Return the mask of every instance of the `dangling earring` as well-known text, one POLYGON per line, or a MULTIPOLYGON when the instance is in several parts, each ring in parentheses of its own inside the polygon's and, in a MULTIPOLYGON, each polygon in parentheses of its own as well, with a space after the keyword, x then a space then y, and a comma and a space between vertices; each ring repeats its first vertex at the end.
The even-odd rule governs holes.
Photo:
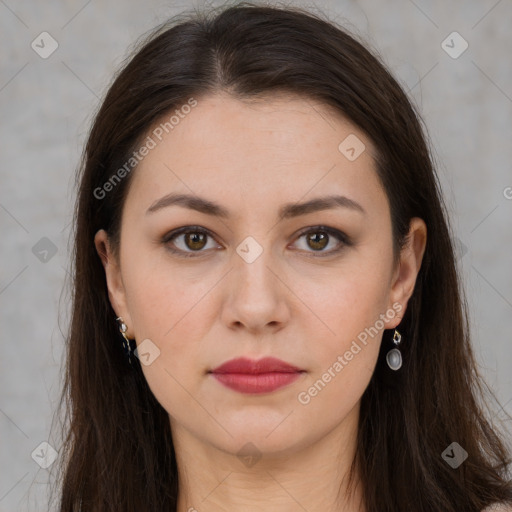
POLYGON ((127 327, 122 318, 123 317, 119 317, 115 319, 119 325, 119 329, 124 339, 122 341, 125 354, 130 365, 132 365, 132 358, 131 356, 132 352, 132 348, 131 341, 126 335, 127 327))
POLYGON ((387 363, 390 368, 395 371, 399 369, 402 365, 402 356, 400 351, 397 347, 399 346, 401 340, 401 336, 399 332, 395 329, 394 335, 392 340, 396 347, 392 349, 387 353, 386 358, 387 363))

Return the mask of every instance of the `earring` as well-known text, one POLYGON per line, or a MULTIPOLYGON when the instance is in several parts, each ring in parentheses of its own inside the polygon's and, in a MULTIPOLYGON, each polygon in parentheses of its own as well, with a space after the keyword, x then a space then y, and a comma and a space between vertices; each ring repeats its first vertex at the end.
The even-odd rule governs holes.
POLYGON ((119 317, 115 319, 118 323, 120 332, 124 339, 122 341, 125 354, 130 365, 132 364, 132 344, 130 339, 126 335, 127 327, 122 318, 123 317, 119 317))
POLYGON ((386 358, 387 363, 390 368, 395 371, 399 369, 402 365, 402 356, 400 351, 397 347, 399 346, 401 340, 401 336, 399 332, 395 329, 394 335, 392 340, 396 347, 392 349, 387 353, 386 358))

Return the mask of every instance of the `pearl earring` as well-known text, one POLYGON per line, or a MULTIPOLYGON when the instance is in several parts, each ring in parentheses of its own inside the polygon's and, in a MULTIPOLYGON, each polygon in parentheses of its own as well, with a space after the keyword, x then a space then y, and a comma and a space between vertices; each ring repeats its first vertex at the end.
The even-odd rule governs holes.
POLYGON ((400 351, 397 347, 398 347, 401 341, 401 336, 399 332, 395 329, 394 335, 392 340, 395 345, 395 348, 392 349, 387 353, 386 358, 387 363, 390 368, 395 371, 399 369, 402 365, 402 356, 400 351))

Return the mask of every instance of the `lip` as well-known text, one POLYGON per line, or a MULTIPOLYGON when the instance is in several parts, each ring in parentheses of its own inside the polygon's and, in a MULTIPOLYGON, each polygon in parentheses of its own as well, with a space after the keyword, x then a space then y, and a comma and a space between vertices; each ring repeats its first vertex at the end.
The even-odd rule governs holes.
POLYGON ((239 358, 231 360, 208 372, 221 383, 229 388, 242 393, 255 394, 271 392, 288 385, 300 377, 305 371, 297 367, 278 359, 270 357, 266 357, 259 360, 253 360, 245 358, 239 358))
POLYGON ((271 357, 267 357, 257 360, 253 360, 246 358, 237 358, 226 362, 211 371, 211 373, 220 374, 232 373, 256 375, 260 374, 277 372, 280 373, 295 373, 303 371, 299 368, 279 359, 271 357))

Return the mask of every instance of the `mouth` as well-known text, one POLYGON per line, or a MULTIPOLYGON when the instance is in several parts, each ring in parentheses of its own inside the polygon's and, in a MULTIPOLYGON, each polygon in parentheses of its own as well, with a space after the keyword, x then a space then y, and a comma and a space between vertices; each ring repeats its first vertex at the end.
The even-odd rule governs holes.
POLYGON ((218 381, 225 386, 237 392, 249 394, 255 394, 268 393, 284 387, 290 384, 299 378, 306 371, 276 358, 267 357, 259 360, 252 360, 245 358, 239 358, 231 360, 208 372, 218 381))

